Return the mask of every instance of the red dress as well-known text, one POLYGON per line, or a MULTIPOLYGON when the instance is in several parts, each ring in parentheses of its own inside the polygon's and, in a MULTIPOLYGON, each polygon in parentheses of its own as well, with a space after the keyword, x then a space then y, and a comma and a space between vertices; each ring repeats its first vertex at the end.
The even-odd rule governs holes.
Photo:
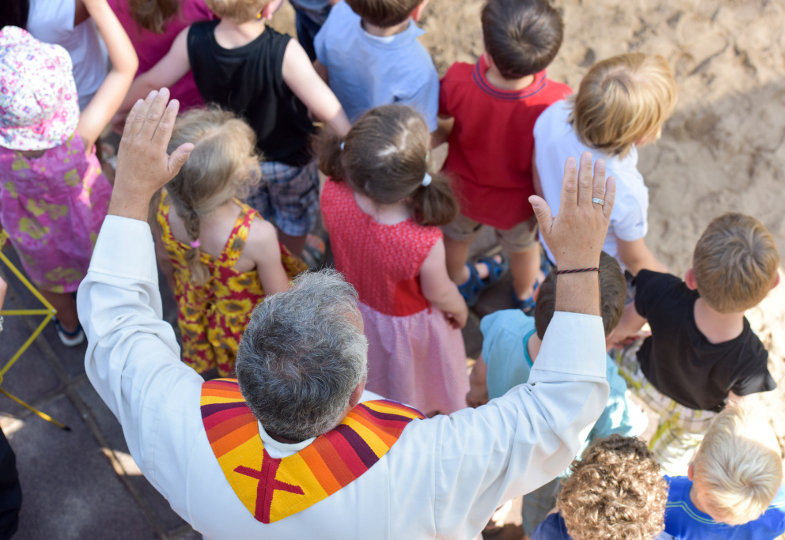
POLYGON ((449 413, 464 407, 468 383, 465 363, 466 357, 461 331, 450 327, 440 310, 433 308, 422 292, 419 279, 420 268, 435 244, 442 237, 438 227, 423 227, 410 219, 394 225, 380 224, 359 208, 349 185, 328 180, 323 190, 321 201, 324 223, 329 232, 336 267, 358 291, 366 336, 369 344, 367 389, 384 396, 416 407, 427 414, 435 412, 449 413))

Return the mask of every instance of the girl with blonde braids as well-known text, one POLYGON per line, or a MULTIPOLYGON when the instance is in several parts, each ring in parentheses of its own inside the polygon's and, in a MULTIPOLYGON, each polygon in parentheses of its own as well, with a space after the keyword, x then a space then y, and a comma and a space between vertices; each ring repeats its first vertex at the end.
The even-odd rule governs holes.
POLYGON ((266 295, 287 290, 290 279, 305 269, 305 265, 289 253, 278 241, 274 227, 240 199, 260 183, 259 157, 255 152, 255 133, 244 121, 225 111, 211 108, 190 110, 178 119, 170 144, 171 149, 190 141, 195 147, 188 160, 176 177, 163 188, 157 210, 159 261, 162 267, 173 269, 173 285, 178 306, 178 321, 183 343, 182 360, 201 373, 217 368, 218 376, 233 375, 235 358, 240 338, 254 308, 266 295))

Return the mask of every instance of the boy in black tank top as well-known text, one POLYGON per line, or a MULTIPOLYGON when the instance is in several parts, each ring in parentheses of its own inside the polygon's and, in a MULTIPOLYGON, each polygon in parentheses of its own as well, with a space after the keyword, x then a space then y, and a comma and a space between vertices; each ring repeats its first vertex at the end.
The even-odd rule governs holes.
POLYGON ((351 126, 338 100, 315 71, 306 53, 297 41, 266 26, 284 0, 273 0, 265 4, 259 12, 239 0, 205 0, 206 5, 221 19, 193 24, 178 35, 169 51, 154 67, 137 78, 120 109, 127 112, 134 103, 152 90, 171 85, 191 69, 199 92, 207 103, 215 103, 245 118, 256 132, 258 148, 266 159, 261 168, 265 181, 257 193, 251 195, 249 202, 276 225, 281 240, 292 253, 300 256, 308 232, 318 213, 318 171, 309 151, 309 139, 315 129, 309 117, 309 111, 340 136, 344 136, 351 126))

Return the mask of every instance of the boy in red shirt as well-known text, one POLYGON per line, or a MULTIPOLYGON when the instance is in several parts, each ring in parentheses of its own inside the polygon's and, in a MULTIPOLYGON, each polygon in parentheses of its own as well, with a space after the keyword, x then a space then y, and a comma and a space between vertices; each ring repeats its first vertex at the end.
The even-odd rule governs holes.
POLYGON ((558 12, 545 0, 489 0, 482 10, 482 27, 486 51, 475 65, 460 62, 452 65, 441 81, 439 114, 441 118, 451 117, 453 121, 441 121, 436 143, 448 135, 449 149, 444 169, 454 180, 454 187, 461 206, 460 216, 444 228, 448 272, 470 306, 475 303, 480 292, 504 273, 498 259, 482 259, 483 265, 466 264, 469 245, 482 224, 494 227, 500 243, 509 253, 516 304, 527 312, 534 308, 533 294, 539 270, 539 245, 536 239, 536 221, 527 198, 534 193, 531 168, 533 143, 533 128, 539 114, 552 103, 570 94, 570 87, 546 79, 544 68, 553 60, 561 45, 563 34, 563 22, 558 12))

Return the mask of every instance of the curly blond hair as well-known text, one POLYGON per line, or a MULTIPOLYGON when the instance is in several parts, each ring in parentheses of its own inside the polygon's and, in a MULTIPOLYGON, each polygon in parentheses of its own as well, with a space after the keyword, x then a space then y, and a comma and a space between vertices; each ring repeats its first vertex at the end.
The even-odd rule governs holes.
POLYGON ((667 485, 660 472, 660 467, 643 441, 633 437, 625 437, 615 434, 607 438, 595 441, 583 454, 582 460, 575 460, 571 466, 572 475, 565 481, 558 498, 558 505, 569 534, 576 540, 636 540, 654 537, 664 530, 664 512, 667 499, 667 485))

